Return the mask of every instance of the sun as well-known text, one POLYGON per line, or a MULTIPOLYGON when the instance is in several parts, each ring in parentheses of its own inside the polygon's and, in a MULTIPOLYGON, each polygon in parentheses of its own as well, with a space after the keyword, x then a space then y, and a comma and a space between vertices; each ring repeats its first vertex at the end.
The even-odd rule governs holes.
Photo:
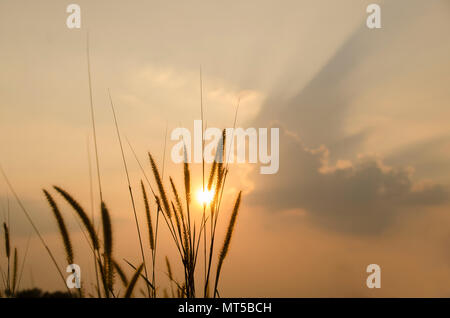
POLYGON ((209 205, 213 199, 214 197, 214 189, 209 190, 207 189, 203 190, 201 187, 197 192, 197 198, 199 202, 203 205, 209 205))

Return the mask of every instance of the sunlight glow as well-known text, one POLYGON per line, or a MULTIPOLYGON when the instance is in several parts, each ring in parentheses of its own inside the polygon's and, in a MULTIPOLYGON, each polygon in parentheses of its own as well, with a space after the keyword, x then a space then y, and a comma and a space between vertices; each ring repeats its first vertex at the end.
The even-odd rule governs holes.
POLYGON ((201 187, 197 192, 197 198, 199 202, 203 205, 209 205, 213 199, 214 197, 214 189, 209 190, 207 189, 203 190, 201 187))

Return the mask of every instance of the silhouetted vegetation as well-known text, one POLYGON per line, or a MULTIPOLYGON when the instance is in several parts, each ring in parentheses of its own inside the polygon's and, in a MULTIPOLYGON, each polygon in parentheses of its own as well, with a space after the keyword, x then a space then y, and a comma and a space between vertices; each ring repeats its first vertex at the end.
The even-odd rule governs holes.
POLYGON ((32 288, 34 289, 27 289, 17 292, 15 296, 17 298, 70 298, 74 297, 70 294, 71 293, 58 291, 54 292, 45 292, 40 289, 36 288, 32 288))

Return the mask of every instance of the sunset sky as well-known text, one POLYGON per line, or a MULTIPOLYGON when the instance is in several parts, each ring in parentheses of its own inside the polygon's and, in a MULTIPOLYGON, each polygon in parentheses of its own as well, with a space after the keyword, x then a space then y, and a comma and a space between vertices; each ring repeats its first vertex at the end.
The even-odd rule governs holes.
MULTIPOLYGON (((450 297, 450 0, 394 0, 376 1, 381 7, 382 29, 368 29, 366 7, 374 0, 314 1, 310 0, 178 1, 55 1, 1 0, 0 11, 0 164, 63 267, 64 257, 58 228, 40 189, 60 185, 76 197, 86 208, 90 208, 89 149, 93 176, 95 168, 86 55, 86 39, 89 32, 91 74, 104 198, 112 213, 117 257, 139 262, 139 247, 120 150, 109 103, 108 88, 115 103, 133 188, 138 192, 143 176, 124 137, 130 141, 151 177, 147 154, 150 150, 160 166, 165 162, 165 183, 169 175, 182 182, 182 166, 171 162, 170 151, 175 142, 168 140, 163 160, 165 132, 181 126, 192 129, 194 119, 200 119, 199 72, 202 68, 204 112, 208 127, 232 127, 238 98, 240 102, 237 127, 280 128, 280 166, 277 174, 261 175, 258 164, 231 164, 223 209, 222 235, 238 190, 243 190, 243 200, 229 254, 225 262, 221 281, 222 297, 450 297), (381 266, 381 289, 366 288, 366 266, 375 263, 381 266), (72 2, 81 6, 81 29, 68 29, 66 7, 72 2)), ((12 239, 22 256, 31 237, 21 288, 64 289, 50 260, 5 183, 0 178, 0 221, 6 220, 8 208, 12 239)), ((67 219, 85 280, 93 281, 93 272, 83 235, 68 206, 58 201, 67 219)), ((173 244, 163 232, 157 271, 164 277, 164 255, 168 255, 177 270, 182 269, 173 244)), ((197 176, 191 182, 195 191, 201 187, 201 164, 191 167, 197 176)), ((141 223, 146 223, 140 195, 136 201, 141 223)), ((94 201, 98 219, 99 197, 94 177, 94 201)), ((2 245, 0 263, 4 262, 2 245)))

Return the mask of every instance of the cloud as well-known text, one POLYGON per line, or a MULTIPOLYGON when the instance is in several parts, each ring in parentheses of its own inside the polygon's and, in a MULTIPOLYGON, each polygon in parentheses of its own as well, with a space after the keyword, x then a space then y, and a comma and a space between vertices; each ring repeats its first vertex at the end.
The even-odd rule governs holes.
MULTIPOLYGON (((255 204, 259 204, 272 211, 303 215, 328 228, 348 233, 371 234, 380 233, 390 226, 399 214, 412 215, 430 206, 442 205, 448 201, 448 188, 441 184, 448 184, 448 152, 445 148, 448 143, 448 127, 441 121, 448 108, 445 102, 449 96, 443 80, 449 65, 445 57, 450 47, 441 40, 442 30, 448 23, 448 16, 442 9, 444 2, 438 1, 432 6, 425 6, 421 1, 383 3, 383 28, 377 32, 367 29, 364 22, 358 25, 311 80, 291 95, 280 89, 271 93, 253 126, 264 127, 276 119, 287 129, 280 133, 280 169, 277 175, 270 176, 250 175, 255 184, 255 191, 246 199, 255 204), (398 19, 403 14, 418 18, 398 19), (436 181, 416 181, 420 178, 431 178, 436 181), (420 49, 425 46, 434 50, 420 49)), ((301 71, 304 62, 298 53, 299 61, 293 62, 282 83, 292 83, 301 71)))
MULTIPOLYGON (((364 21, 358 24, 320 68, 305 85, 298 85, 296 92, 292 94, 284 88, 296 82, 296 78, 302 77, 305 60, 305 53, 318 48, 303 48, 298 53, 278 85, 274 85, 277 89, 272 91, 259 115, 258 125, 264 125, 271 120, 279 120, 289 129, 298 133, 307 144, 317 146, 324 143, 334 158, 352 158, 354 154, 368 151, 381 153, 386 157, 409 144, 425 142, 438 138, 447 137, 449 133, 448 126, 442 120, 448 112, 447 102, 450 97, 446 84, 449 78, 450 64, 447 57, 450 51, 450 44, 442 40, 442 30, 449 28, 448 11, 444 10, 445 1, 435 1, 431 7, 420 1, 387 2, 382 5, 383 19, 383 28, 375 32, 367 28, 364 21), (399 20, 399 16, 409 17, 399 20)), ((416 160, 417 153, 408 160, 403 160, 400 164, 410 164, 416 160)), ((433 151, 439 150, 440 145, 435 144, 433 151)), ((448 153, 444 156, 448 163, 448 153)))
POLYGON ((385 165, 382 159, 374 155, 364 155, 353 161, 337 161, 334 165, 329 162, 330 152, 324 145, 317 148, 307 148, 295 133, 280 129, 280 168, 278 174, 270 176, 254 173, 251 177, 258 186, 255 190, 247 199, 250 203, 265 206, 268 211, 277 212, 296 209, 308 211, 306 215, 322 225, 334 230, 362 234, 374 234, 383 231, 395 218, 396 214, 403 213, 408 209, 408 213, 412 213, 420 208, 443 204, 448 201, 449 195, 447 188, 442 185, 424 181, 418 182, 413 180, 413 169, 408 167, 393 167, 385 165))

